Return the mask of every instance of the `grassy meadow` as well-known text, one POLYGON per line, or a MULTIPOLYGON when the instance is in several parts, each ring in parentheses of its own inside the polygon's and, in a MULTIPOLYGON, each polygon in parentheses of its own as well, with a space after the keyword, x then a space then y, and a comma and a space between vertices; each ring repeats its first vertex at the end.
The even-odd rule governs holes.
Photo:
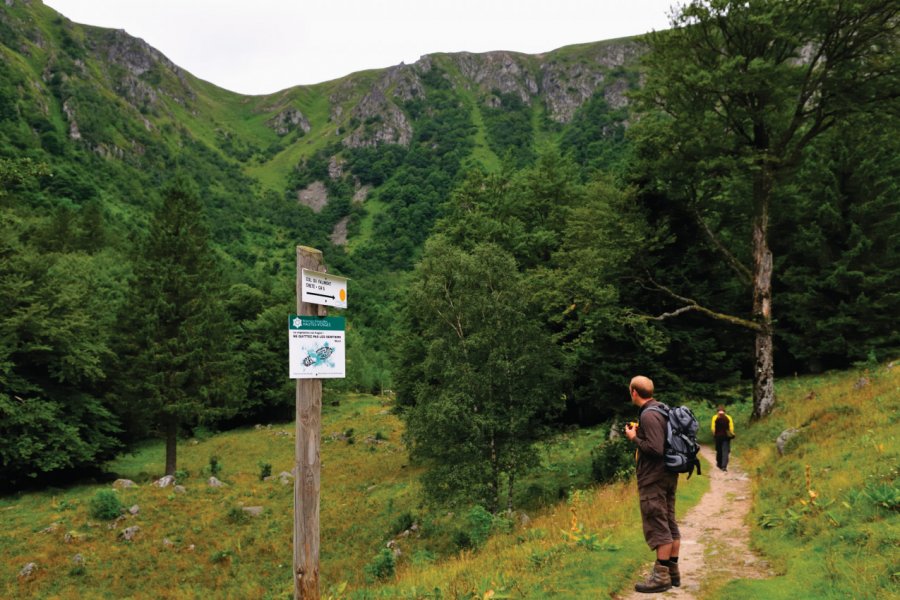
MULTIPOLYGON (((496 518, 474 509, 434 510, 423 505, 417 482, 418 468, 410 464, 402 440, 402 423, 391 411, 390 399, 371 395, 326 395, 322 431, 321 526, 321 586, 323 598, 595 598, 629 590, 638 571, 653 558, 642 539, 633 480, 601 487, 590 485, 590 450, 604 439, 605 429, 572 430, 542 446, 542 468, 522 484, 516 513, 496 518), (389 541, 400 552, 396 559, 386 547, 389 541)), ((292 468, 294 443, 292 423, 252 428, 184 440, 179 447, 179 481, 185 493, 150 485, 163 470, 163 444, 152 442, 117 460, 110 468, 139 486, 115 492, 125 509, 137 504, 140 512, 112 522, 91 518, 91 504, 98 491, 113 489, 110 483, 18 494, 0 499, 0 598, 291 598, 292 483, 282 483, 277 475, 292 468), (206 484, 212 469, 227 486, 213 489, 206 484), (125 527, 140 527, 131 542, 121 538, 125 527), (25 563, 38 565, 31 577, 18 576, 25 563), (260 516, 248 516, 242 507, 263 507, 260 516), (275 477, 264 482, 260 477, 270 470, 275 477)), ((753 542, 779 575, 764 581, 728 581, 725 577, 703 584, 703 597, 760 598, 897 598, 900 525, 897 481, 900 368, 882 368, 779 381, 779 407, 766 422, 749 424, 750 404, 731 405, 738 433, 734 451, 754 480, 753 542), (779 457, 773 440, 789 426, 800 429, 779 457)), ((702 476, 680 481, 679 512, 683 513, 700 500, 710 481, 702 476)), ((707 427, 707 409, 700 409, 702 427, 707 427)))
MULTIPOLYGON (((853 371, 781 380, 777 387, 779 405, 769 418, 738 434, 734 445, 753 481, 755 501, 752 517, 752 543, 770 562, 779 576, 768 580, 731 582, 715 592, 717 597, 783 599, 879 599, 900 598, 900 386, 900 366, 872 365, 853 371), (781 433, 792 427, 799 432, 784 445, 784 455, 779 455, 775 441, 781 433)), ((742 407, 735 425, 748 422, 749 407, 742 407)))

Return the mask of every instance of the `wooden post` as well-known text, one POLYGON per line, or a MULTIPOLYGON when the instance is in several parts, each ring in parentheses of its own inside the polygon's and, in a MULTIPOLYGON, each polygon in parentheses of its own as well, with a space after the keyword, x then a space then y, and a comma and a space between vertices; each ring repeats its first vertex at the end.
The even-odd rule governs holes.
MULTIPOLYGON (((321 379, 296 379, 294 518, 293 549, 294 600, 319 600, 319 556, 320 534, 319 526, 320 462, 320 433, 322 390, 321 379)), ((322 251, 308 247, 297 245, 297 272, 296 291, 298 315, 320 316, 324 315, 324 306, 301 302, 302 269, 324 271, 322 251)))

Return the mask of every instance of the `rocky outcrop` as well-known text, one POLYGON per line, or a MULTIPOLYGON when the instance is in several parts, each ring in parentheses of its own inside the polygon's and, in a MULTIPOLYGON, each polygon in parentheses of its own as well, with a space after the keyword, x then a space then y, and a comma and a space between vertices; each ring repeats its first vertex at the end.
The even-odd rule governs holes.
POLYGON ((67 99, 63 104, 63 111, 69 124, 69 138, 76 141, 82 138, 75 116, 75 112, 71 103, 71 99, 67 99))
POLYGON ((413 127, 404 109, 405 103, 428 94, 421 78, 440 63, 448 73, 459 73, 452 80, 457 86, 460 79, 489 106, 498 106, 501 101, 497 94, 512 94, 529 106, 537 102, 543 104, 550 119, 558 123, 570 123, 578 109, 600 91, 612 109, 628 105, 627 92, 635 81, 629 73, 644 49, 643 43, 632 40, 586 45, 580 52, 552 53, 536 56, 504 51, 423 56, 413 65, 400 65, 386 69, 375 75, 375 79, 352 76, 339 83, 329 98, 331 106, 331 121, 340 125, 336 132, 344 146, 349 148, 372 147, 387 144, 407 145, 412 141, 413 127))
POLYGON ((367 184, 362 186, 355 190, 352 200, 352 204, 363 204, 368 197, 368 195, 372 188, 372 186, 367 184))
POLYGON ((635 63, 643 50, 643 46, 633 40, 619 43, 610 43, 598 45, 593 51, 577 62, 565 62, 551 58, 542 64, 540 68, 541 73, 540 88, 550 119, 559 123, 569 123, 576 111, 602 87, 606 101, 613 108, 619 108, 627 104, 626 92, 629 86, 621 68, 635 63))
POLYGON ((383 93, 377 90, 373 90, 356 106, 352 114, 364 122, 351 132, 341 142, 349 148, 366 147, 372 147, 384 144, 396 144, 404 146, 408 146, 412 138, 413 131, 412 126, 404 112, 398 107, 387 100, 383 93))
POLYGON ((134 76, 141 76, 160 64, 167 70, 180 75, 180 69, 160 52, 141 39, 133 37, 123 30, 102 30, 104 34, 99 38, 104 47, 106 57, 109 62, 125 68, 134 76))
POLYGON ((122 30, 111 30, 91 28, 86 29, 89 44, 93 50, 111 64, 124 69, 124 74, 117 76, 113 73, 115 91, 138 108, 157 104, 160 94, 165 94, 180 104, 185 104, 187 100, 193 100, 195 95, 183 71, 160 52, 141 39, 133 37, 122 30), (166 73, 173 74, 181 86, 176 90, 164 91, 162 84, 166 73))
POLYGON ((336 180, 342 177, 344 172, 344 166, 346 161, 337 157, 333 156, 329 162, 328 169, 329 179, 336 180))
POLYGON ((347 244, 348 236, 348 226, 350 217, 346 216, 336 223, 330 236, 331 243, 337 246, 344 246, 347 244))
MULTIPOLYGON (((389 144, 408 146, 412 138, 412 127, 406 115, 398 104, 424 95, 425 91, 417 68, 402 64, 385 70, 350 113, 350 122, 356 123, 353 130, 348 133, 341 143, 351 148, 389 144)), ((340 97, 337 93, 332 99, 333 106, 340 97)), ((347 92, 343 88, 339 92, 347 92)))
POLYGON ((307 118, 298 110, 294 108, 289 108, 283 110, 266 123, 280 136, 284 136, 298 129, 304 133, 309 133, 311 130, 311 126, 307 118))
POLYGON ((132 104, 139 107, 144 106, 152 106, 157 104, 159 96, 157 89, 139 78, 129 73, 116 82, 115 90, 132 104))
POLYGON ((489 94, 495 91, 505 94, 515 94, 526 104, 530 105, 533 97, 539 92, 538 83, 528 67, 528 55, 509 52, 498 51, 479 54, 465 52, 452 54, 451 57, 464 77, 475 84, 482 92, 489 94))
POLYGON ((312 209, 314 212, 319 213, 327 205, 328 199, 327 190, 322 182, 317 181, 312 183, 305 188, 298 191, 298 202, 312 209))

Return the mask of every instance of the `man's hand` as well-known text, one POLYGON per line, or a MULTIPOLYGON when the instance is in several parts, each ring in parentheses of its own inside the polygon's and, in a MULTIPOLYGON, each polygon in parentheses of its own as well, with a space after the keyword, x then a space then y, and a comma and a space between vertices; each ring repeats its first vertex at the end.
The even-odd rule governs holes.
POLYGON ((629 423, 625 426, 625 434, 626 438, 630 441, 634 441, 636 435, 638 424, 633 422, 629 423))

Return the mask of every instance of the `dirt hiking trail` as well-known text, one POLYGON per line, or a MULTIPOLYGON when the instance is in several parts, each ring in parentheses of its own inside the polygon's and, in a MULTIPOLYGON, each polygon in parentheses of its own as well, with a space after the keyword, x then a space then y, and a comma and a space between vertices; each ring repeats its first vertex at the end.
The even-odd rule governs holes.
POLYGON ((672 588, 665 593, 649 594, 633 592, 633 584, 647 576, 652 565, 652 553, 648 551, 648 563, 644 571, 636 574, 621 595, 614 597, 620 600, 645 600, 649 598, 684 599, 700 599, 704 593, 734 579, 771 577, 767 563, 752 552, 749 545, 749 528, 745 521, 751 507, 750 479, 740 466, 740 462, 732 456, 726 473, 716 468, 715 450, 703 445, 700 452, 710 465, 701 476, 710 477, 710 489, 701 499, 678 523, 682 538, 679 561, 682 582, 680 588, 672 588))

